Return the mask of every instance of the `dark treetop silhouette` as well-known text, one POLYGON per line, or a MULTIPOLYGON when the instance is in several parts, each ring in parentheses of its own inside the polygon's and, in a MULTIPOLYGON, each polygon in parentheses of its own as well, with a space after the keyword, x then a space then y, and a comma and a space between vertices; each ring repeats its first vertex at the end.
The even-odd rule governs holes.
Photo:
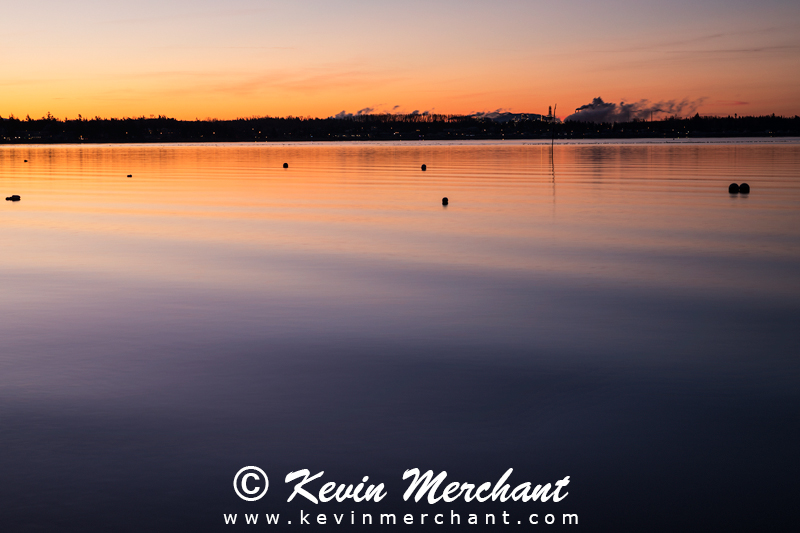
POLYGON ((422 114, 400 115, 365 115, 342 118, 256 117, 227 120, 206 120, 184 121, 162 116, 154 118, 128 118, 58 119, 49 114, 41 119, 0 118, 0 143, 43 143, 206 142, 325 141, 383 140, 542 139, 621 138, 665 138, 761 136, 800 136, 800 117, 761 116, 757 117, 713 117, 669 118, 657 121, 636 119, 628 122, 602 123, 542 120, 541 115, 514 115, 495 117, 484 114, 472 115, 444 115, 422 114))

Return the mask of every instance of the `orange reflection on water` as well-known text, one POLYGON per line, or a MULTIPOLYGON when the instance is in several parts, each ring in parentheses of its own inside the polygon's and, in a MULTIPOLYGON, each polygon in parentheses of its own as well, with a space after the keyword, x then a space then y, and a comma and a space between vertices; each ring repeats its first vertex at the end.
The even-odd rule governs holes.
POLYGON ((533 274, 549 273, 614 282, 707 287, 755 287, 777 291, 798 289, 797 280, 783 272, 755 278, 745 267, 719 272, 719 261, 753 255, 778 261, 798 259, 800 186, 794 174, 800 166, 800 144, 655 144, 645 143, 556 145, 521 143, 453 144, 401 144, 21 146, 0 148, 3 193, 22 195, 22 202, 3 204, 2 239, 16 244, 0 263, 2 269, 78 270, 181 281, 188 279, 243 288, 262 278, 263 269, 240 258, 259 257, 263 268, 274 254, 301 254, 307 262, 324 264, 327 257, 464 269, 497 269, 533 274), (749 197, 727 195, 727 183, 749 181, 754 191, 749 197), (451 200, 446 209, 440 202, 445 195, 451 200))

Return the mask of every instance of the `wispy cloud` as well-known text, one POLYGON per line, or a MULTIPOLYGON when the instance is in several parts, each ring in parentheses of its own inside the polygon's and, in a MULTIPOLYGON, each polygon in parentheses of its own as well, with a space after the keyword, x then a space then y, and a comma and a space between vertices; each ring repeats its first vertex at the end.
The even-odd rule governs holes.
POLYGON ((733 49, 723 43, 737 43, 767 40, 771 42, 762 46, 742 47, 744 49, 761 49, 766 50, 782 46, 774 44, 776 40, 784 41, 788 40, 795 44, 799 41, 797 34, 797 26, 771 26, 746 30, 719 32, 710 33, 682 39, 674 39, 649 42, 639 42, 625 46, 595 49, 593 53, 598 54, 650 51, 681 52, 706 51, 733 49), (716 44, 723 45, 718 47, 713 46, 716 44), (708 45, 699 47, 696 45, 708 45))
POLYGON ((173 15, 148 16, 142 17, 129 17, 113 19, 106 21, 107 24, 118 25, 128 25, 161 23, 170 21, 181 22, 209 19, 218 19, 222 17, 229 17, 250 16, 267 11, 267 8, 250 8, 246 9, 226 9, 210 11, 192 12, 182 11, 173 15))
POLYGON ((118 80, 135 80, 134 85, 142 87, 141 81, 162 87, 157 93, 167 95, 185 94, 189 91, 196 94, 200 93, 223 94, 238 97, 245 97, 267 92, 284 92, 314 95, 334 90, 351 89, 365 90, 392 84, 404 79, 402 75, 397 73, 380 72, 351 65, 330 65, 300 69, 274 69, 257 72, 227 71, 175 70, 142 72, 118 77, 118 80))

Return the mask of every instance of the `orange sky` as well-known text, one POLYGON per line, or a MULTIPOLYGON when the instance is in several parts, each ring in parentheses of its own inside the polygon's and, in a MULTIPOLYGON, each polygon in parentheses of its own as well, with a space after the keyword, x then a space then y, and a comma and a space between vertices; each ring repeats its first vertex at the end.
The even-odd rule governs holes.
POLYGON ((700 114, 800 114, 800 2, 769 0, 756 6, 752 2, 724 0, 688 2, 619 1, 602 3, 574 0, 560 2, 447 0, 433 1, 320 1, 199 0, 122 2, 29 0, 4 7, 5 23, 0 42, 0 116, 42 116, 48 111, 59 117, 165 115, 185 119, 273 115, 327 116, 364 109, 461 113, 498 110, 545 113, 549 104, 557 102, 560 117, 599 96, 611 102, 697 100, 700 114))

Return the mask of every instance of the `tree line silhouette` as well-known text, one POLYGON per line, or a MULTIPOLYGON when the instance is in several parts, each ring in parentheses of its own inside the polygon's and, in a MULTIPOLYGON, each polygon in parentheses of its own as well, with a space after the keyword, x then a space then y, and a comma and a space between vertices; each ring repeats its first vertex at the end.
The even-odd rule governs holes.
POLYGON ((39 119, 9 117, 0 119, 0 143, 73 143, 240 142, 392 140, 533 139, 576 139, 599 138, 658 138, 772 136, 800 136, 800 117, 756 116, 670 118, 654 121, 637 120, 619 123, 555 122, 544 119, 516 119, 502 121, 481 116, 431 114, 385 114, 361 115, 343 118, 279 117, 258 116, 228 120, 179 120, 161 115, 148 117, 59 119, 49 114, 39 119))

